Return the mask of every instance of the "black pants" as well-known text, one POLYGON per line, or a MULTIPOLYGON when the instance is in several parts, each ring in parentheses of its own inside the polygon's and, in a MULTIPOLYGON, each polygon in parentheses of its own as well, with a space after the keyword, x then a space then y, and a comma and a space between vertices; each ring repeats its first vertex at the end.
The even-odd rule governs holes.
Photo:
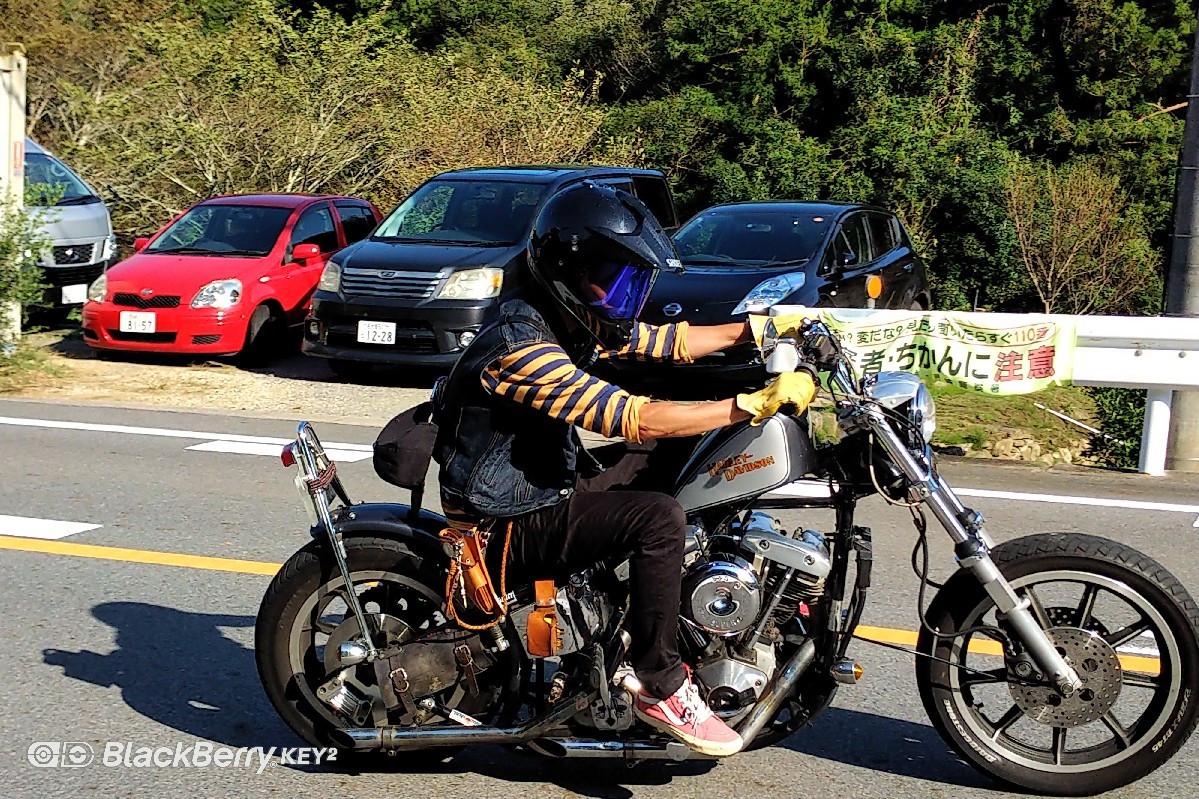
POLYGON ((672 471, 680 445, 662 447, 615 444, 594 452, 609 467, 595 479, 579 480, 575 492, 567 501, 513 518, 509 580, 564 579, 570 574, 616 556, 630 556, 630 609, 627 628, 632 637, 630 661, 646 692, 662 699, 670 696, 685 680, 685 670, 678 652, 677 631, 685 525, 684 510, 672 496, 652 490, 676 475, 672 471))

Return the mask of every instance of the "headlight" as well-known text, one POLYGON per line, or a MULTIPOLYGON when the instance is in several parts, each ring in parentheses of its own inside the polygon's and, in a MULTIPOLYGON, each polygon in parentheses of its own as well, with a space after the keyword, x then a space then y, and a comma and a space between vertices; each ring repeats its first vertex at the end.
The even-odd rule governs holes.
POLYGON ((923 442, 927 444, 931 439, 936 430, 936 413, 935 404, 927 387, 921 383, 909 407, 909 421, 914 429, 920 430, 923 438, 923 442))
POLYGON ((326 264, 323 270, 317 286, 318 290, 334 293, 338 293, 340 289, 342 273, 341 266, 334 261, 330 260, 326 264))
POLYGON ((107 288, 107 278, 105 274, 101 274, 96 280, 92 282, 87 291, 87 300, 95 302, 102 302, 105 300, 107 288))
POLYGON ((106 261, 114 257, 117 251, 117 239, 115 234, 110 234, 103 242, 101 257, 101 261, 106 261))
POLYGON ((201 288, 191 303, 192 308, 213 308, 224 309, 232 307, 240 301, 243 287, 241 281, 236 279, 225 279, 212 282, 201 288))
POLYGON ((733 314, 760 312, 766 310, 784 299, 804 285, 806 279, 803 272, 775 276, 761 282, 748 293, 733 310, 733 314))
POLYGON ((437 294, 437 299, 462 300, 478 300, 492 298, 499 295, 503 281, 503 270, 499 268, 485 267, 459 271, 452 274, 437 294))

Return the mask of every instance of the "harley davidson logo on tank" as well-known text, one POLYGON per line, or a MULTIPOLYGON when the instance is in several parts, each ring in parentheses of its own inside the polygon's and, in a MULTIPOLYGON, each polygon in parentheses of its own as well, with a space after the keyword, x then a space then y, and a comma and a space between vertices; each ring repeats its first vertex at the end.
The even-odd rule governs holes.
POLYGON ((767 456, 756 460, 752 454, 744 453, 731 457, 722 459, 710 464, 706 468, 709 475, 713 477, 719 474, 723 475, 726 481, 732 481, 741 475, 773 465, 775 461, 774 456, 767 456))

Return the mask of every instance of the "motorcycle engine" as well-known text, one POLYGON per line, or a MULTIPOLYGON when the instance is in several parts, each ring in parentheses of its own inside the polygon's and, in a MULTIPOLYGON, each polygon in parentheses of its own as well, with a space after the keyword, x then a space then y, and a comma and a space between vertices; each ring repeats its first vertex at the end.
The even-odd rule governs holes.
POLYGON ((705 561, 693 567, 684 578, 682 612, 684 617, 708 633, 723 636, 737 635, 751 628, 761 609, 761 591, 757 577, 749 563, 737 557, 727 560, 705 561))

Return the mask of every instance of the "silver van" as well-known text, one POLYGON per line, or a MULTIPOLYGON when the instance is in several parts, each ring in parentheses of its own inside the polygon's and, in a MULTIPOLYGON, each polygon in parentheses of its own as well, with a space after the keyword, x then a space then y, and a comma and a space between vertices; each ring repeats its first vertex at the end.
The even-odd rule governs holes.
POLYGON ((25 138, 24 169, 27 210, 40 211, 41 229, 53 246, 40 261, 48 288, 42 304, 51 307, 81 305, 86 299, 87 287, 114 262, 117 248, 109 213, 101 198, 75 172, 30 139, 25 138))

